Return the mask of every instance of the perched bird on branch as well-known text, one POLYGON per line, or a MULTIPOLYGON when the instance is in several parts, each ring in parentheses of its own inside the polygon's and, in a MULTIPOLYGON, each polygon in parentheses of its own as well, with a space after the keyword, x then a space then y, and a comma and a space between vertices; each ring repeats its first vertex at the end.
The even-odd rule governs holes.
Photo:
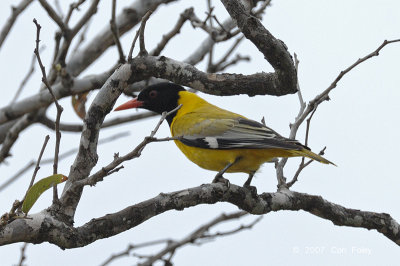
POLYGON ((166 117, 173 137, 177 137, 175 143, 187 158, 202 168, 219 172, 212 182, 219 182, 224 173, 244 172, 250 175, 243 186, 249 187, 255 173, 263 163, 267 162, 277 157, 290 157, 303 156, 325 164, 333 164, 332 162, 313 152, 306 146, 295 140, 283 137, 267 126, 238 114, 220 108, 207 102, 196 94, 186 91, 183 87, 173 83, 160 83, 146 88, 135 98, 116 108, 115 111, 133 108, 141 108, 156 112, 160 114, 174 110, 181 104, 181 107, 166 117))

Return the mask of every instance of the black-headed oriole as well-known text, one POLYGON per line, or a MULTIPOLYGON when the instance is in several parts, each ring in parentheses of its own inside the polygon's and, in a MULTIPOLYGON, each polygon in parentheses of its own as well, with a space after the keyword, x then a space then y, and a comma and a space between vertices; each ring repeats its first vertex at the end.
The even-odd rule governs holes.
POLYGON ((219 172, 213 181, 217 181, 226 172, 241 172, 248 173, 249 177, 243 186, 249 187, 254 174, 262 164, 276 157, 287 157, 304 156, 325 164, 334 164, 321 156, 312 152, 309 148, 295 140, 286 138, 282 136, 267 126, 238 114, 220 108, 207 102, 196 94, 186 91, 183 87, 173 83, 161 83, 147 87, 136 98, 131 100, 115 109, 116 111, 133 108, 142 108, 159 113, 168 112, 173 110, 180 105, 182 105, 178 110, 166 117, 173 137, 180 137, 174 142, 186 156, 190 160, 202 168, 219 172))

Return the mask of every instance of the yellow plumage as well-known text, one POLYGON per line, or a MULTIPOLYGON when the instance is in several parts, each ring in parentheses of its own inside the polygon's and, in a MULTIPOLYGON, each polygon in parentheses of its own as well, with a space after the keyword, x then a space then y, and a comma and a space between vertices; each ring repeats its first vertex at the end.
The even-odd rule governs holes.
POLYGON ((250 174, 244 186, 250 186, 253 175, 263 163, 267 162, 276 157, 285 157, 304 156, 326 164, 333 164, 297 141, 283 137, 273 130, 262 124, 235 113, 220 108, 209 103, 195 94, 187 91, 179 85, 171 83, 160 83, 146 88, 134 99, 120 106, 115 110, 122 110, 132 108, 143 108, 160 113, 172 111, 181 104, 181 108, 165 117, 169 123, 172 136, 180 138, 174 141, 181 151, 193 162, 203 168, 219 172, 213 181, 218 181, 224 172, 242 172, 250 174))
MULTIPOLYGON (((209 170, 220 171, 229 163, 233 163, 239 156, 241 159, 230 167, 226 172, 238 172, 251 173, 257 171, 262 164, 276 157, 285 157, 304 156, 327 164, 331 163, 322 157, 306 149, 298 150, 291 150, 275 148, 267 149, 257 149, 253 148, 249 149, 244 148, 238 149, 216 149, 202 148, 185 145, 179 140, 174 141, 179 148, 186 156, 190 160, 201 167, 209 170)), ((220 108, 209 103, 195 94, 185 91, 179 91, 178 105, 182 104, 182 106, 177 112, 171 123, 170 128, 172 136, 198 135, 201 136, 211 136, 220 134, 227 130, 234 125, 235 119, 239 118, 248 119, 243 116, 220 108)))

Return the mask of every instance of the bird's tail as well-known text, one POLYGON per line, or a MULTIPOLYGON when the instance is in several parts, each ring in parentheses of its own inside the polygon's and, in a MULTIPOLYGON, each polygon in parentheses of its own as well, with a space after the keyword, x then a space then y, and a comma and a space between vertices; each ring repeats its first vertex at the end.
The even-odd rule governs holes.
POLYGON ((293 154, 297 155, 295 156, 300 156, 307 157, 313 160, 317 161, 321 163, 327 164, 331 164, 336 166, 336 164, 313 152, 309 150, 305 149, 301 150, 297 150, 293 151, 293 154))

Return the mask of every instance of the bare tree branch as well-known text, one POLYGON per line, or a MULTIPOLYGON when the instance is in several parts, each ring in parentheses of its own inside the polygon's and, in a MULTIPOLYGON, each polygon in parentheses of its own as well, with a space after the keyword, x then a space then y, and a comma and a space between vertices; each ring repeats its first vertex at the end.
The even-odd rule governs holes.
POLYGON ((70 223, 72 223, 76 208, 79 202, 80 196, 82 192, 82 187, 75 187, 75 189, 71 189, 72 184, 89 176, 90 172, 97 162, 98 157, 97 152, 97 144, 100 128, 103 123, 105 116, 110 112, 118 97, 127 86, 131 72, 129 64, 123 64, 110 77, 96 96, 88 110, 84 122, 84 127, 81 136, 81 141, 79 147, 79 151, 68 175, 69 178, 65 186, 61 199, 62 208, 60 210, 60 214, 70 223))
POLYGON ((48 142, 50 137, 47 134, 46 136, 40 152, 38 159, 36 163, 36 167, 35 168, 29 185, 22 200, 21 201, 15 200, 11 209, 9 213, 10 217, 14 214, 17 209, 20 210, 21 207, 23 203, 26 198, 27 194, 29 190, 32 186, 36 177, 37 174, 40 168, 40 162, 43 154, 48 142))
POLYGON ((56 24, 58 25, 62 32, 68 32, 69 30, 68 26, 64 23, 62 19, 57 13, 50 5, 46 0, 39 0, 39 2, 56 24))
POLYGON ((81 247, 100 239, 112 236, 137 226, 150 218, 169 210, 180 210, 202 204, 213 204, 217 202, 228 202, 251 214, 266 214, 272 211, 290 210, 294 211, 303 210, 324 219, 330 220, 336 225, 376 230, 400 246, 400 232, 399 224, 387 213, 377 213, 347 208, 330 202, 319 196, 282 189, 274 193, 263 193, 259 195, 255 195, 248 189, 231 184, 229 188, 222 184, 218 184, 206 184, 196 187, 170 193, 162 193, 153 198, 126 208, 118 212, 91 220, 82 226, 75 228, 58 220, 47 211, 43 211, 37 214, 28 215, 30 219, 17 219, 6 225, 0 232, 0 245, 23 241, 27 242, 40 243, 46 241, 54 244, 62 248, 72 248, 81 247))
MULTIPOLYGON (((10 121, 19 117, 27 113, 39 110, 40 108, 49 106, 53 102, 53 98, 48 90, 42 90, 37 94, 18 101, 11 105, 9 105, 0 109, 0 124, 10 121)), ((81 79, 75 79, 71 88, 65 86, 60 82, 53 86, 53 92, 57 99, 58 99, 85 92, 101 88, 104 83, 111 74, 108 70, 107 72, 96 75, 90 75, 85 77, 81 79)))
MULTIPOLYGON (((315 97, 314 99, 309 102, 306 108, 302 107, 301 106, 300 111, 291 127, 289 138, 294 139, 300 126, 309 115, 313 113, 319 104, 329 99, 329 94, 337 85, 337 84, 345 74, 349 73, 351 70, 360 64, 375 56, 378 56, 380 51, 388 44, 400 42, 400 39, 396 39, 388 41, 386 39, 377 49, 364 57, 359 59, 349 67, 342 71, 340 73, 336 78, 331 85, 320 94, 315 97)), ((282 158, 276 166, 276 170, 278 181, 278 186, 286 186, 285 179, 283 173, 283 169, 287 161, 287 158, 282 158)), ((302 100, 301 94, 299 94, 300 99, 302 100)))
POLYGON ((224 236, 229 234, 232 232, 238 232, 252 227, 252 225, 248 226, 242 226, 228 233, 208 234, 208 231, 214 226, 226 221, 235 220, 247 214, 246 212, 239 211, 234 213, 228 214, 222 214, 215 218, 211 221, 201 226, 197 229, 180 240, 176 241, 170 241, 166 247, 155 254, 146 259, 143 263, 137 264, 143 266, 148 266, 152 265, 157 261, 163 259, 164 256, 168 254, 173 254, 179 248, 184 246, 188 244, 202 244, 198 240, 209 238, 207 239, 214 238, 220 236, 224 236))
MULTIPOLYGON (((32 57, 30 67, 27 73, 23 79, 13 98, 10 103, 11 105, 14 104, 17 99, 28 81, 34 72, 35 70, 35 62, 36 56, 35 53, 32 57)), ((45 46, 41 46, 39 50, 39 52, 43 51, 45 48, 45 46)))
POLYGON ((18 266, 22 266, 24 265, 23 262, 25 261, 26 257, 26 255, 25 254, 28 243, 24 243, 22 247, 21 248, 21 253, 20 260, 18 264, 18 266))
POLYGON ((174 27, 171 31, 166 34, 162 36, 162 39, 158 44, 154 50, 150 52, 150 55, 155 56, 156 56, 160 55, 162 51, 170 40, 179 33, 183 25, 188 19, 188 18, 193 12, 193 8, 189 8, 185 10, 184 11, 184 12, 180 14, 179 18, 174 27))
POLYGON ((118 52, 119 56, 119 63, 124 63, 126 62, 125 58, 120 41, 119 37, 119 33, 118 29, 116 25, 116 18, 115 14, 116 10, 116 0, 112 0, 112 13, 110 23, 110 27, 113 34, 114 41, 117 47, 118 52))
POLYGON ((110 264, 112 262, 117 259, 125 256, 129 256, 132 250, 137 249, 143 247, 161 244, 171 241, 170 239, 163 239, 159 240, 151 241, 139 244, 131 244, 123 251, 112 255, 106 260, 101 264, 101 266, 105 266, 110 264))
POLYGON ((4 161, 10 154, 9 152, 16 141, 20 133, 34 122, 33 119, 33 115, 29 114, 26 114, 16 122, 10 129, 7 133, 7 134, 0 151, 0 163, 4 161))
POLYGON ((12 12, 6 23, 3 27, 0 33, 0 47, 1 49, 2 45, 11 29, 18 17, 32 2, 32 0, 22 0, 18 6, 14 7, 12 7, 12 12))
POLYGON ((87 0, 80 0, 78 1, 70 4, 70 7, 66 16, 64 20, 64 22, 67 26, 69 23, 70 19, 72 16, 74 10, 79 10, 80 5, 81 5, 87 0))
POLYGON ((0 186, 0 192, 2 191, 14 182, 34 165, 34 161, 33 160, 29 162, 24 166, 24 167, 11 177, 5 182, 1 185, 0 186))
POLYGON ((248 39, 256 46, 275 70, 276 74, 274 80, 276 87, 284 88, 289 91, 296 91, 297 79, 297 75, 293 61, 291 56, 287 49, 286 45, 281 41, 277 39, 267 30, 263 26, 259 19, 253 16, 245 10, 244 6, 237 0, 221 0, 227 10, 231 16, 236 22, 239 28, 246 37, 248 39))
POLYGON ((166 244, 166 247, 161 250, 154 255, 144 256, 146 258, 145 262, 138 264, 141 265, 149 265, 159 260, 170 261, 171 256, 165 260, 164 256, 170 254, 170 255, 174 254, 177 249, 183 247, 188 244, 200 245, 206 243, 200 241, 205 239, 212 240, 218 237, 234 234, 247 229, 251 229, 255 224, 259 222, 262 217, 261 215, 251 223, 246 225, 241 225, 232 230, 223 232, 209 233, 209 229, 226 221, 235 220, 240 218, 247 214, 246 212, 239 211, 229 214, 222 214, 196 229, 185 237, 179 240, 167 239, 163 239, 136 244, 129 244, 127 248, 122 252, 110 256, 101 266, 107 265, 115 260, 124 256, 129 256, 132 251, 141 248, 155 245, 166 244))
MULTIPOLYGON (((59 104, 57 99, 53 92, 53 90, 47 79, 45 68, 42 63, 40 56, 39 49, 40 35, 40 31, 41 27, 35 19, 33 21, 35 24, 37 29, 36 38, 36 47, 34 51, 38 61, 42 74, 42 81, 46 86, 50 93, 56 106, 57 111, 56 122, 55 121, 56 140, 54 158, 53 171, 53 175, 58 173, 58 161, 59 149, 61 137, 61 133, 59 128, 61 115, 63 111, 63 107, 59 104)), ((53 203, 59 202, 58 201, 57 185, 55 183, 53 186, 53 203)))
MULTIPOLYGON (((35 164, 34 160, 30 160, 23 168, 1 185, 0 186, 0 192, 6 188, 19 178, 35 164)), ((101 145, 101 144, 110 142, 129 135, 129 133, 127 132, 122 132, 99 140, 98 144, 101 145)), ((76 153, 78 150, 77 148, 73 148, 60 154, 59 159, 60 161, 76 153)), ((49 158, 41 160, 41 165, 49 164, 54 162, 54 158, 49 158)), ((54 127, 54 122, 53 125, 54 127)))
MULTIPOLYGON (((101 128, 105 128, 130 122, 139 120, 153 117, 158 115, 158 114, 150 112, 144 112, 142 113, 134 114, 123 117, 119 117, 108 121, 106 121, 102 124, 101 128)), ((80 132, 84 129, 82 124, 68 124, 60 123, 60 130, 62 131, 75 132, 80 132)), ((38 122, 44 125, 50 129, 55 130, 55 122, 49 118, 45 116, 42 116, 38 118, 38 122)))
MULTIPOLYGON (((67 63, 67 72, 73 76, 77 76, 95 61, 108 48, 114 44, 113 35, 108 24, 104 29, 99 32, 91 41, 87 43, 85 47, 79 50, 71 56, 67 63)), ((136 0, 131 5, 124 8, 121 14, 117 15, 116 20, 116 25, 121 36, 131 29, 140 22, 145 13, 150 9, 154 10, 158 8, 161 4, 165 4, 177 1, 175 0, 148 0, 144 1, 140 0, 136 0)))
POLYGON ((94 186, 97 182, 102 181, 104 177, 110 175, 115 168, 119 166, 122 162, 136 158, 140 156, 142 152, 146 145, 152 142, 169 141, 175 138, 158 139, 154 137, 160 126, 167 116, 177 111, 181 106, 177 107, 169 112, 164 112, 153 130, 149 136, 144 138, 144 140, 131 151, 127 154, 121 157, 117 154, 114 155, 114 160, 109 164, 94 174, 82 180, 75 182, 73 186, 83 186, 87 185, 94 186))
POLYGON ((140 49, 139 56, 147 56, 148 54, 148 53, 145 47, 144 33, 146 24, 147 21, 153 12, 154 11, 150 10, 143 16, 141 24, 139 31, 139 37, 140 49))
MULTIPOLYGON (((128 84, 146 79, 153 76, 173 81, 176 83, 184 85, 206 93, 217 95, 232 95, 247 94, 251 96, 258 95, 283 95, 296 92, 277 87, 275 80, 277 76, 273 73, 258 73, 250 75, 234 74, 209 74, 201 71, 189 64, 183 63, 163 56, 159 57, 146 56, 142 57, 133 58, 131 63, 132 71, 128 80, 128 84)), ((28 112, 34 111, 42 107, 48 106, 52 101, 52 97, 45 92, 41 92, 37 95, 0 109, 0 124, 16 118, 28 112)), ((71 88, 66 88, 61 84, 54 85, 54 93, 57 99, 68 96, 88 91, 98 87, 102 85, 96 78, 103 80, 108 74, 108 72, 95 77, 88 77, 82 80, 86 86, 79 82, 79 80, 75 80, 71 88), (87 84, 87 82, 93 82, 93 84, 87 84)))

